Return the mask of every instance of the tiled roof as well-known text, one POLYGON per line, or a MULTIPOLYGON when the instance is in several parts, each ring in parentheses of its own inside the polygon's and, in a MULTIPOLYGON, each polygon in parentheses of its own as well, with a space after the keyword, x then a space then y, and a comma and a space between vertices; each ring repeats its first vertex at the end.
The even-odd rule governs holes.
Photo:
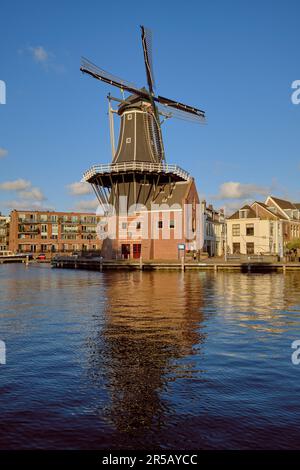
POLYGON ((297 207, 292 202, 285 200, 273 197, 272 195, 271 198, 280 208, 284 210, 287 209, 297 209, 297 207))
POLYGON ((244 206, 229 217, 229 219, 240 219, 240 211, 243 210, 248 210, 247 218, 257 218, 257 216, 255 212, 249 205, 246 205, 244 206))
POLYGON ((278 218, 279 217, 285 217, 286 219, 286 216, 282 216, 281 213, 279 215, 278 210, 274 211, 270 210, 272 209, 264 203, 259 201, 255 201, 252 205, 252 207, 256 204, 260 206, 269 213, 273 215, 273 216, 278 218))

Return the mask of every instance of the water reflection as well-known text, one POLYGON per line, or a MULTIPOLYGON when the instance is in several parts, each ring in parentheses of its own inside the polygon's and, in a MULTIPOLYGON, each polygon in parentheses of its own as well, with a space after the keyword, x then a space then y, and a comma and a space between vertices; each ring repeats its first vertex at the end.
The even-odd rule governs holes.
POLYGON ((274 274, 256 274, 192 272, 96 272, 15 266, 0 266, 0 338, 6 341, 8 349, 8 365, 0 369, 0 412, 3 431, 0 435, 0 448, 144 449, 163 448, 173 449, 258 448, 299 448, 300 414, 299 396, 300 392, 299 368, 291 363, 291 341, 300 338, 300 273, 274 274))
POLYGON ((104 377, 110 396, 110 404, 106 414, 108 419, 113 422, 119 431, 134 433, 151 428, 159 428, 166 420, 169 409, 167 400, 162 397, 170 382, 175 381, 179 378, 189 378, 197 371, 194 356, 200 354, 200 349, 205 336, 202 327, 203 316, 202 311, 203 298, 202 283, 200 276, 179 275, 175 273, 125 273, 114 282, 114 274, 107 274, 104 279, 108 301, 105 311, 105 322, 101 329, 101 334, 94 335, 89 339, 90 353, 90 370, 95 381, 104 377))
POLYGON ((275 273, 271 274, 248 274, 232 273, 220 272, 215 277, 214 283, 213 308, 226 321, 231 321, 238 322, 239 326, 254 329, 261 331, 276 333, 281 333, 287 328, 291 328, 299 324, 300 316, 300 277, 298 273, 294 272, 290 272, 285 275, 275 273), (287 311, 293 311, 293 316, 287 315, 287 311))

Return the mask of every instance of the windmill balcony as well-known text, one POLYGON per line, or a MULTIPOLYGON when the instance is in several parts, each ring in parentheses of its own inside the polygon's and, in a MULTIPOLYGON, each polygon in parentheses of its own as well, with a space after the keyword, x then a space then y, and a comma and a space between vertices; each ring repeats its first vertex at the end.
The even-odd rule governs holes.
POLYGON ((134 161, 128 161, 130 162, 125 162, 106 164, 95 165, 85 172, 82 179, 83 182, 92 182, 93 178, 97 176, 101 176, 105 177, 113 174, 124 173, 137 172, 149 174, 150 173, 159 174, 176 177, 177 181, 188 181, 190 177, 189 173, 178 166, 174 164, 158 163, 154 163, 134 161))

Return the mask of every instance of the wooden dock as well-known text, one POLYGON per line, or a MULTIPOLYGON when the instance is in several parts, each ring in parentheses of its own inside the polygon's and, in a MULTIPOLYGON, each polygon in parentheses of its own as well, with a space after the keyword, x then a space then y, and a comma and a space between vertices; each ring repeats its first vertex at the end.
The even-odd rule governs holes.
POLYGON ((30 262, 29 259, 28 255, 22 254, 17 255, 1 256, 0 257, 0 264, 11 263, 23 263, 27 264, 30 262))
POLYGON ((184 271, 189 270, 216 271, 223 271, 258 272, 282 272, 300 270, 300 262, 292 262, 288 263, 276 262, 269 263, 264 261, 245 261, 241 262, 235 261, 208 261, 204 262, 188 261, 143 261, 142 259, 136 260, 106 260, 98 258, 57 257, 51 261, 52 268, 73 269, 81 269, 97 271, 110 270, 141 270, 145 271, 156 270, 177 270, 184 271))

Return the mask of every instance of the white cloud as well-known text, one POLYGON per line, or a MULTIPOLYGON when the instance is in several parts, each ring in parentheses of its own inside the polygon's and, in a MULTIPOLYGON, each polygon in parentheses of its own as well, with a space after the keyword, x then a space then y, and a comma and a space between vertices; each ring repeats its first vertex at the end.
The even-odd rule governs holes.
POLYGON ((75 205, 75 209, 78 211, 88 212, 91 211, 96 211, 96 210, 99 205, 99 202, 96 198, 92 200, 82 201, 79 202, 75 205))
POLYGON ((20 192, 20 197, 31 200, 41 201, 46 199, 44 195, 40 189, 36 187, 33 187, 29 189, 30 190, 20 192))
POLYGON ((27 180, 21 179, 17 179, 17 180, 2 182, 4 183, 0 183, 0 190, 7 191, 20 191, 25 190, 31 187, 31 182, 27 180))
POLYGON ((18 199, 4 202, 5 207, 12 209, 29 210, 48 210, 53 208, 46 206, 42 203, 46 198, 41 190, 37 187, 33 187, 31 182, 27 180, 21 179, 11 181, 7 181, 0 184, 0 190, 5 191, 13 191, 17 194, 17 198, 18 199))
POLYGON ((252 198, 258 195, 261 196, 267 196, 270 192, 270 188, 264 187, 259 186, 254 184, 245 184, 237 182, 226 182, 221 184, 219 190, 219 194, 214 198, 219 199, 237 199, 252 198))
POLYGON ((54 207, 45 205, 40 202, 41 201, 36 201, 16 200, 13 200, 9 201, 5 201, 4 204, 5 207, 11 210, 15 209, 18 210, 55 210, 54 207))
POLYGON ((91 194, 92 192, 92 188, 90 184, 89 183, 81 182, 75 182, 73 183, 68 185, 67 187, 69 190, 70 194, 75 195, 80 195, 91 194))
POLYGON ((27 46, 19 49, 19 54, 27 54, 31 56, 35 62, 39 64, 46 70, 52 70, 59 74, 64 73, 65 69, 64 65, 56 62, 55 55, 51 52, 47 50, 41 44, 36 46, 27 46))
POLYGON ((38 62, 44 63, 48 60, 49 56, 49 54, 45 49, 43 46, 37 46, 33 47, 29 47, 28 49, 31 53, 34 59, 38 62))
POLYGON ((227 203, 223 204, 223 209, 224 207, 226 217, 230 216, 231 215, 242 207, 247 204, 252 205, 250 204, 254 201, 252 200, 234 200, 236 201, 225 202, 227 203))
POLYGON ((1 158, 5 157, 8 153, 7 149, 3 148, 4 147, 0 147, 0 158, 1 158))

